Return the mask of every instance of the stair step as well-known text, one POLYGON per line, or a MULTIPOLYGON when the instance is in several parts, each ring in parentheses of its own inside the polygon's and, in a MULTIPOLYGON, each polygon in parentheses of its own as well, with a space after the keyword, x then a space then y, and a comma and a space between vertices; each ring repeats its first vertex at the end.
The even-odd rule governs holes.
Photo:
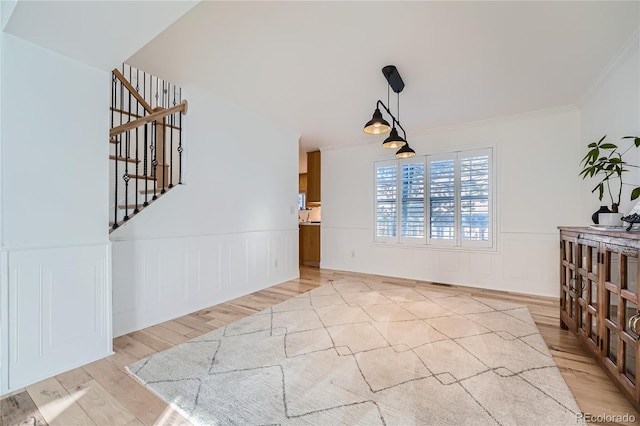
MULTIPOLYGON (((134 204, 130 204, 128 205, 118 205, 118 208, 122 210, 125 209, 133 211, 136 207, 136 205, 134 204)), ((141 202, 137 205, 138 210, 142 210, 144 207, 141 202)), ((149 204, 151 204, 151 200, 149 200, 149 204)))
POLYGON ((109 143, 113 144, 117 144, 119 142, 114 138, 110 138, 109 141, 109 143))
POLYGON ((146 176, 133 174, 129 174, 129 177, 132 179, 136 179, 147 180, 151 181, 156 180, 156 178, 152 176, 146 176))
MULTIPOLYGON (((156 188, 155 192, 153 188, 147 188, 149 189, 144 190, 146 189, 139 190, 139 193, 143 195, 146 194, 151 194, 151 195, 155 193, 159 194, 162 192, 162 188, 156 188)), ((165 192, 169 190, 171 188, 165 187, 165 192)))
POLYGON ((140 163, 140 160, 137 160, 133 158, 126 158, 126 157, 110 155, 109 158, 112 160, 124 161, 132 163, 140 163))
MULTIPOLYGON (((119 204, 118 207, 120 209, 126 209, 132 212, 136 207, 134 198, 130 200, 128 200, 129 204, 125 205, 126 204, 119 204)), ((146 207, 142 204, 144 204, 145 200, 143 195, 139 195, 138 204, 137 206, 139 210, 141 210, 146 207)), ((146 201, 147 201, 148 205, 152 204, 155 200, 153 198, 153 193, 149 193, 146 201)), ((161 196, 161 189, 157 189, 157 194, 156 200, 161 196)), ((167 187, 165 192, 169 190, 167 187)))

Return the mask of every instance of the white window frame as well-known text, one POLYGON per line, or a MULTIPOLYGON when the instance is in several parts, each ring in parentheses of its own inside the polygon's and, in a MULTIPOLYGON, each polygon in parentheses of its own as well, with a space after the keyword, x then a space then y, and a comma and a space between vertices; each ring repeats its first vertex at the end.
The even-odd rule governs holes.
POLYGON ((493 147, 469 149, 423 156, 417 156, 406 159, 378 161, 374 162, 374 217, 373 231, 374 243, 381 243, 400 246, 411 246, 453 249, 482 250, 496 249, 495 245, 496 227, 497 222, 496 211, 497 200, 495 199, 496 175, 496 155, 493 147), (488 194, 489 201, 488 210, 488 239, 480 241, 462 239, 461 207, 461 164, 462 158, 487 155, 489 159, 488 194), (454 159, 454 196, 455 214, 454 239, 431 238, 430 211, 430 162, 449 159, 454 159), (415 163, 423 161, 425 173, 424 180, 425 189, 424 200, 424 236, 420 238, 402 236, 402 164, 415 163), (389 167, 391 165, 396 165, 396 235, 392 237, 377 237, 377 205, 376 201, 377 185, 377 167, 389 167))

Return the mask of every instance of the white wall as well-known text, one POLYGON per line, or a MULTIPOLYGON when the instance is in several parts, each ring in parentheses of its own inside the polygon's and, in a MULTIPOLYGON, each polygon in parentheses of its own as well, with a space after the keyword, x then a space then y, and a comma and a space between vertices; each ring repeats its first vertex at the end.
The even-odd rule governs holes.
MULTIPOLYGON (((633 36, 603 73, 602 77, 595 85, 585 98, 582 108, 580 158, 587 152, 586 146, 589 142, 598 141, 602 136, 607 135, 607 141, 623 146, 630 142, 624 142, 620 138, 627 135, 640 136, 640 29, 633 36)), ((581 205, 584 211, 595 211, 601 205, 609 205, 610 201, 606 197, 600 203, 597 193, 593 194, 589 191, 596 185, 597 181, 594 179, 585 181, 581 205)), ((634 186, 625 186, 621 201, 620 212, 626 214, 640 200, 630 201, 630 190, 636 186, 640 186, 640 169, 636 169, 623 178, 634 186)), ((623 158, 631 164, 640 165, 640 149, 634 148, 623 158)))
POLYGON ((1 276, 0 283, 0 394, 105 356, 111 353, 111 325, 110 252, 107 229, 108 185, 107 181, 109 81, 108 74, 4 33, 2 37, 1 114, 2 124, 0 166, 2 239, 0 243, 1 276))
POLYGON ((68 1, 52 0, 40 1, 22 0, 18 1, 11 0, 1 6, 12 14, 4 18, 2 22, 3 28, 6 32, 99 69, 110 70, 150 41, 198 3, 199 1, 184 0, 106 1, 68 1))
POLYGON ((189 103, 188 114, 183 117, 184 139, 184 185, 172 189, 139 215, 110 235, 113 242, 114 334, 118 335, 163 321, 291 279, 298 276, 298 227, 297 222, 298 166, 298 135, 243 109, 229 103, 198 87, 183 87, 183 96, 189 103))
POLYGON ((3 142, 3 199, 5 208, 2 215, 4 233, 3 244, 10 248, 54 246, 74 244, 78 245, 106 242, 105 225, 108 221, 107 203, 108 167, 108 141, 109 75, 5 33, 3 48, 3 118, 2 122, 3 142))
POLYGON ((408 135, 411 146, 420 155, 494 145, 497 165, 497 251, 482 252, 379 245, 373 244, 373 161, 393 158, 394 151, 381 148, 382 137, 371 137, 370 144, 322 151, 323 222, 321 267, 325 268, 363 272, 484 288, 551 296, 557 296, 557 225, 585 225, 592 212, 581 212, 578 204, 581 194, 577 170, 580 123, 579 111, 570 107, 437 130, 426 133, 408 135))
POLYGON ((3 0, 0 4, 0 30, 4 29, 12 14, 19 0, 3 0))

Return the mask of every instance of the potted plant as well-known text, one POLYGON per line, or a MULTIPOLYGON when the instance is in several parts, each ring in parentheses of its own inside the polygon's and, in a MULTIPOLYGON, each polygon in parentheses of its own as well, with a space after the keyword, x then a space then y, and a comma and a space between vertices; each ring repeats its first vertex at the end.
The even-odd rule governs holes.
MULTIPOLYGON (((630 171, 630 167, 637 168, 637 166, 624 161, 623 157, 631 148, 640 146, 640 137, 634 136, 626 136, 621 139, 633 139, 632 144, 622 152, 619 151, 619 147, 614 143, 604 142, 606 135, 597 142, 588 143, 588 151, 581 161, 582 169, 579 174, 584 180, 588 177, 596 177, 600 179, 597 184, 592 190, 592 192, 598 191, 600 201, 602 201, 606 189, 611 202, 611 207, 610 212, 618 213, 618 208, 620 204, 623 185, 626 185, 623 179, 626 172, 630 171)), ((631 201, 640 197, 640 187, 634 187, 631 192, 631 201)), ((594 222, 599 223, 596 219, 598 211, 594 215, 594 222)))

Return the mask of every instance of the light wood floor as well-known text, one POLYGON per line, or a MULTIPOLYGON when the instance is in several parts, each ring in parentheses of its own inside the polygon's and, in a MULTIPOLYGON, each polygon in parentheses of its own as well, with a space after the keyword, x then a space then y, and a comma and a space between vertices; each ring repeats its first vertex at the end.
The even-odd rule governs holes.
POLYGON ((527 305, 557 364, 583 412, 595 415, 617 415, 632 414, 640 423, 640 415, 584 349, 572 334, 559 328, 557 300, 466 288, 445 286, 393 278, 301 267, 301 278, 297 279, 139 331, 114 339, 114 355, 27 387, 25 392, 18 392, 0 401, 0 424, 22 424, 35 425, 47 423, 51 425, 116 425, 189 424, 181 416, 127 374, 123 367, 156 352, 161 351, 324 284, 332 280, 363 279, 405 286, 431 288, 446 292, 506 300, 527 305))

